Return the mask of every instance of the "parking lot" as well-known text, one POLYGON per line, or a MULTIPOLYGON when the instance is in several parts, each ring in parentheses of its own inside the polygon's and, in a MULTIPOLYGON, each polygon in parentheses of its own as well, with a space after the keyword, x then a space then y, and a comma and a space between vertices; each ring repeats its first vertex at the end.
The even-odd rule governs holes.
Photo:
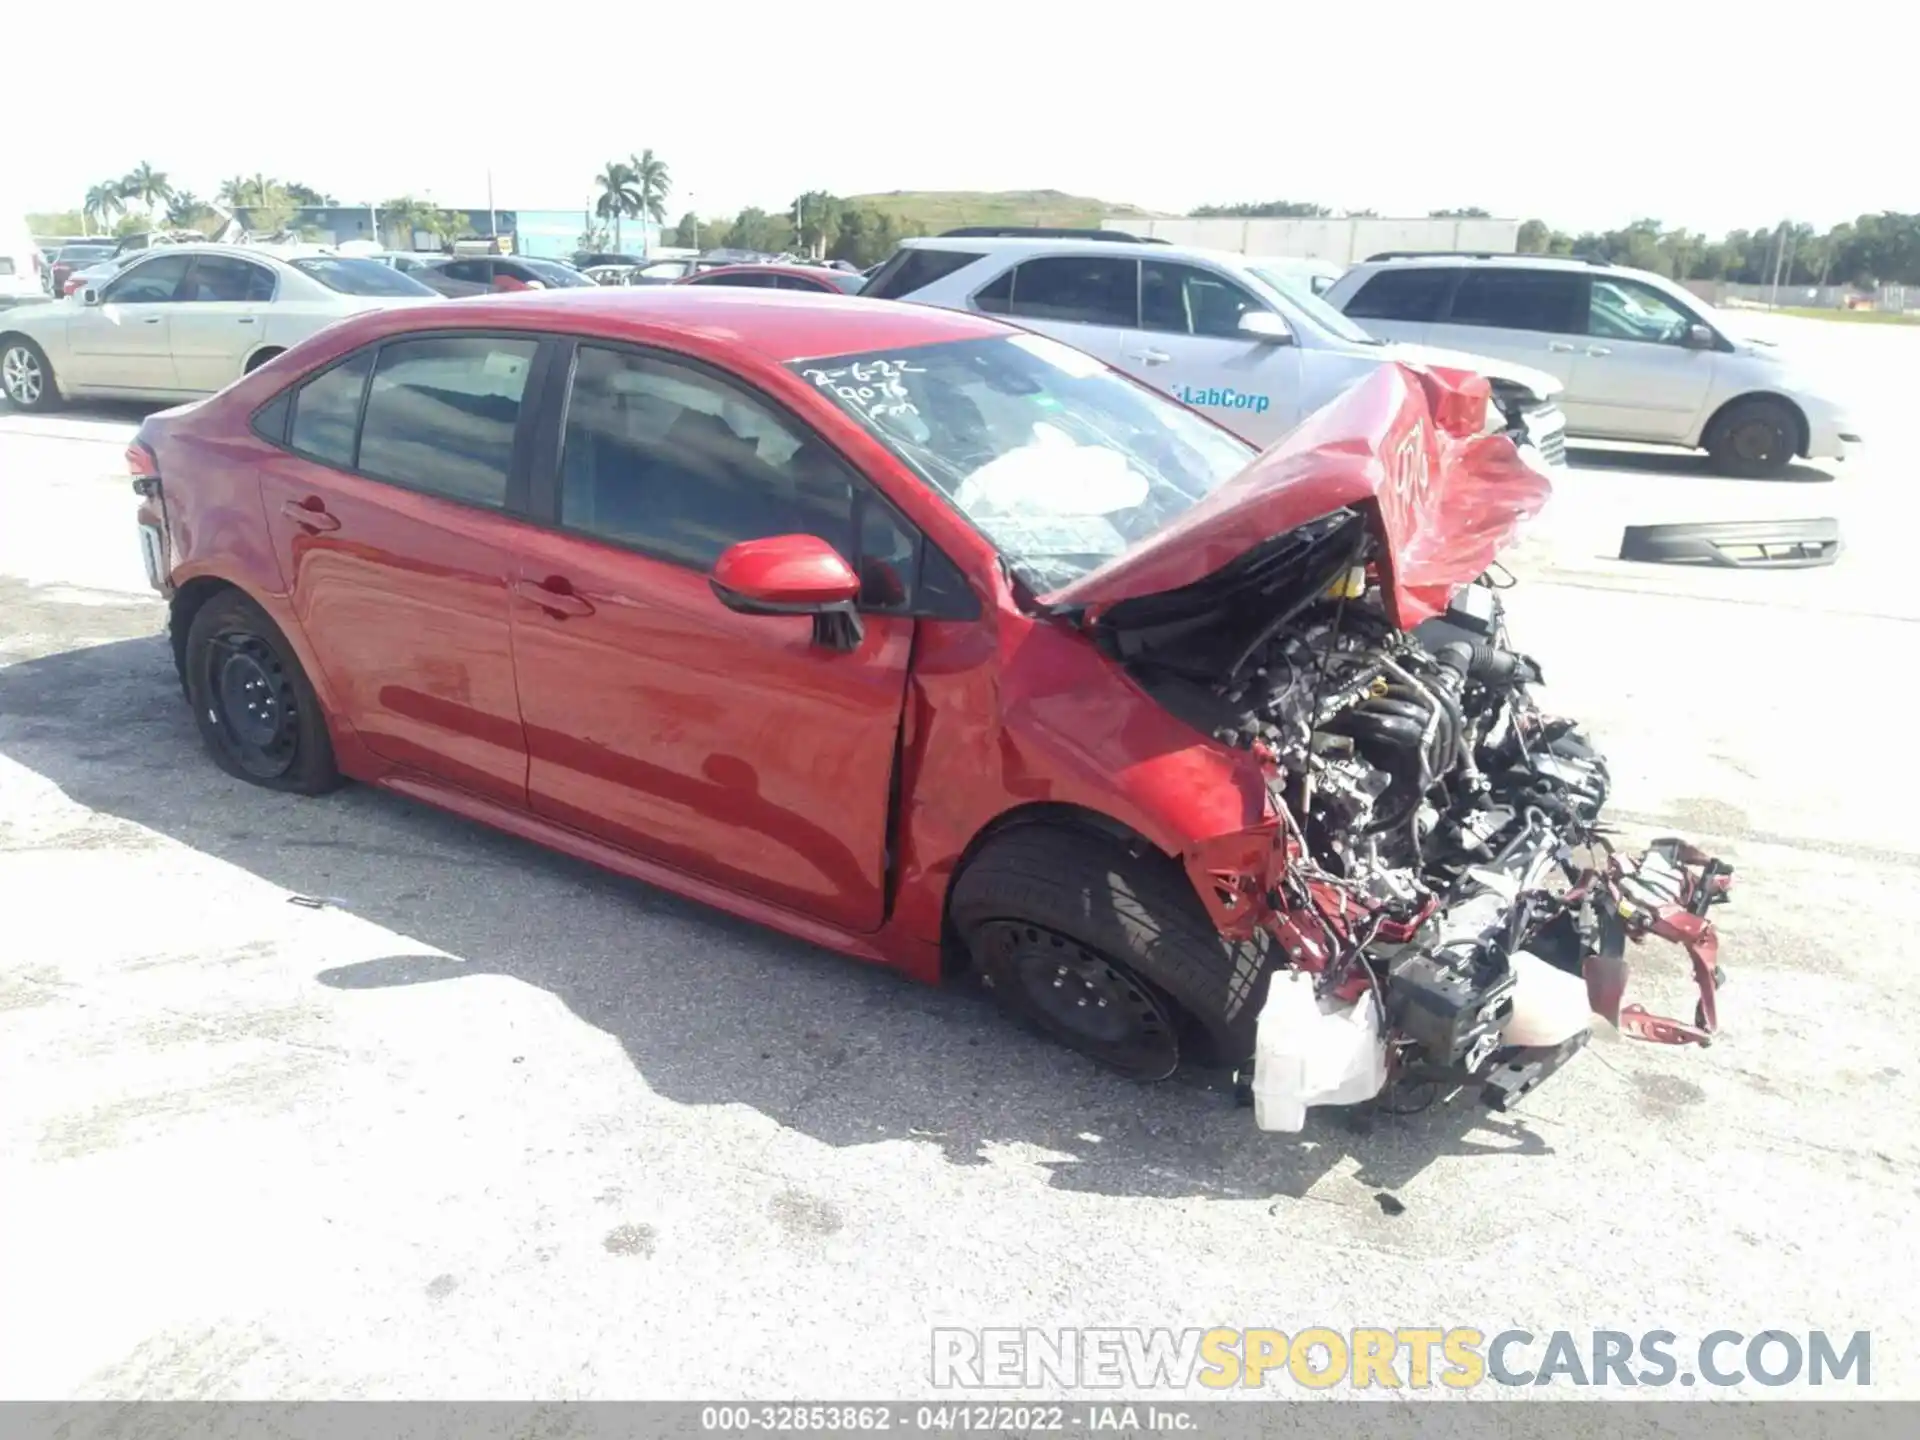
MULTIPOLYGON (((1777 482, 1714 479, 1701 457, 1575 445, 1574 471, 1513 562, 1517 638, 1543 660, 1550 704, 1587 720, 1614 764, 1616 821, 1634 833, 1687 833, 1735 864, 1721 1038, 1707 1051, 1632 1044, 1610 1034, 1508 1116, 1454 1104, 1361 1127, 1318 1111, 1302 1136, 1263 1135, 1224 1090, 1192 1079, 1143 1089, 1012 1028, 972 993, 926 990, 361 786, 315 802, 276 796, 226 777, 201 755, 141 569, 121 454, 140 412, 102 407, 31 418, 0 410, 0 1276, 0 1397, 928 1397, 932 1326, 1395 1326, 1874 1332, 1873 1396, 1920 1396, 1910 1218, 1920 1178, 1920 1071, 1911 1005, 1920 782, 1903 752, 1920 598, 1911 579, 1919 453, 1896 376, 1920 374, 1920 329, 1773 319, 1861 398, 1869 449, 1833 472, 1802 465, 1777 482), (1756 573, 1629 565, 1610 558, 1629 522, 1836 515, 1849 549, 1831 569, 1756 573)), ((1653 947, 1629 998, 1690 1014, 1683 957, 1653 947)))

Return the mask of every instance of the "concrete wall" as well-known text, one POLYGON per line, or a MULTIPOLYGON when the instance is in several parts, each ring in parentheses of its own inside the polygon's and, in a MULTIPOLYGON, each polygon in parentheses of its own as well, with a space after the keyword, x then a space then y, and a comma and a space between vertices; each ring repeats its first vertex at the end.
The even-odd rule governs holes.
POLYGON ((1164 239, 1170 242, 1249 254, 1323 259, 1345 266, 1385 250, 1437 251, 1466 249, 1508 254, 1516 251, 1520 221, 1495 219, 1368 218, 1157 218, 1110 216, 1103 219, 1101 228, 1164 239))

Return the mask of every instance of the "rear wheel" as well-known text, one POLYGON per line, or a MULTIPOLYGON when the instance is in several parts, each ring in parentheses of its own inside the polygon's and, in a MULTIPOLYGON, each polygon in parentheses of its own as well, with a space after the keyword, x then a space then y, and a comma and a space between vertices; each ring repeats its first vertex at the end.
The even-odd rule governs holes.
POLYGON ((321 706, 288 641, 262 609, 238 591, 227 591, 207 601, 192 618, 185 649, 185 676, 188 696, 203 742, 216 762, 229 773, 266 788, 302 794, 321 794, 340 783, 321 706))
POLYGON ((1705 444, 1717 471, 1740 478, 1773 478, 1785 473, 1799 447, 1799 417, 1783 402, 1765 397, 1736 402, 1717 418, 1705 444))
POLYGON ((1158 854, 1134 855, 1115 840, 1063 827, 1035 825, 1010 830, 990 841, 955 882, 950 909, 954 925, 968 946, 980 981, 1001 1005, 1026 1023, 1124 1075, 1143 1080, 1164 1079, 1186 1058, 1233 1064, 1250 1052, 1266 950, 1260 941, 1228 941, 1216 931, 1182 871, 1158 854))
POLYGON ((59 398, 50 363, 38 345, 24 336, 13 335, 0 342, 0 390, 15 407, 28 412, 49 410, 58 404, 59 398))

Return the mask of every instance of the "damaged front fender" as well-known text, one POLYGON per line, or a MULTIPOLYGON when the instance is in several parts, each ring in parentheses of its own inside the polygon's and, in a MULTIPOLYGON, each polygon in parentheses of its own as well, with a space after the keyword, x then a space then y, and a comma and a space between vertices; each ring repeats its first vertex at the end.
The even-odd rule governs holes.
POLYGON ((1591 897, 1601 924, 1601 944, 1585 960, 1583 970, 1593 1010, 1630 1037, 1665 1044, 1709 1044, 1718 1028, 1717 993, 1726 977, 1718 962, 1718 934, 1708 914, 1712 907, 1729 901, 1733 869, 1680 838, 1667 837, 1656 841, 1635 859, 1624 859, 1606 845, 1602 864, 1587 872, 1569 896, 1591 897), (1627 942, 1642 943, 1651 937, 1677 943, 1690 958, 1698 995, 1693 1023, 1652 1014, 1639 1004, 1623 1004, 1629 969, 1625 957, 1627 942))

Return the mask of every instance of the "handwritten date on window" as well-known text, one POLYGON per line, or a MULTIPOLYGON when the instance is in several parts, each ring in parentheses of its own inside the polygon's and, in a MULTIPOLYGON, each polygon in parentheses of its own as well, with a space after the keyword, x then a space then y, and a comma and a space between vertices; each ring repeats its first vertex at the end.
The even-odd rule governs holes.
POLYGON ((875 359, 832 368, 808 368, 801 373, 819 387, 829 390, 845 405, 873 421, 895 416, 916 416, 920 412, 912 402, 904 376, 924 373, 924 368, 899 359, 875 359))

